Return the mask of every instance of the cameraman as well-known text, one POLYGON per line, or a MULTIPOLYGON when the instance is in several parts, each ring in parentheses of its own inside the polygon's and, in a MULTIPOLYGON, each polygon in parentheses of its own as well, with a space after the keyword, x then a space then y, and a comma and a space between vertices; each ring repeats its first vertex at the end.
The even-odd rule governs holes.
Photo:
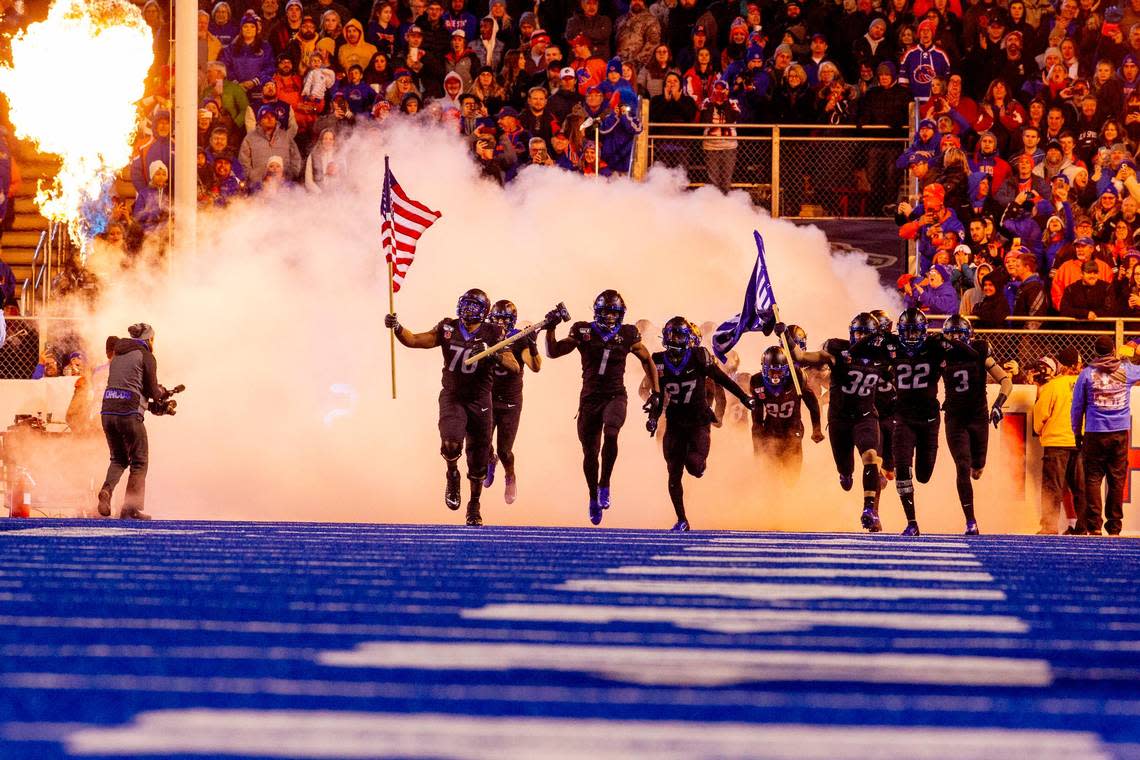
POLYGON ((128 327, 130 337, 117 339, 110 363, 101 412, 102 425, 110 451, 110 462, 104 483, 98 495, 98 512, 105 517, 111 515, 110 502, 115 488, 125 470, 130 470, 124 502, 120 516, 125 519, 150 519, 143 511, 148 455, 148 441, 144 421, 144 411, 148 409, 157 414, 173 413, 173 405, 166 390, 158 383, 156 361, 153 354, 154 329, 145 322, 128 327))

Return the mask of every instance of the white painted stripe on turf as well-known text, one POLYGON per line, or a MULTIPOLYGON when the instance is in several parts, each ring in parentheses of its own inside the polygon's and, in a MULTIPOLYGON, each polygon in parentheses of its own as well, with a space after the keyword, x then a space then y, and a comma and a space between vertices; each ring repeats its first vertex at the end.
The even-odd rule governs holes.
POLYGON ((484 716, 284 710, 226 710, 198 708, 141 713, 126 726, 85 728, 68 734, 65 749, 79 755, 169 755, 180 754, 318 758, 452 758, 456 760, 627 760, 634 757, 674 760, 715 757, 724 760, 854 760, 873 757, 883 760, 985 760, 1023 758, 1038 760, 1109 760, 1111 755, 1095 734, 1089 732, 979 728, 948 729, 928 727, 826 726, 795 724, 754 725, 722 722, 636 721, 508 716, 484 716))
POLYGON ((607 574, 736 577, 823 578, 859 578, 938 582, 987 583, 994 581, 993 576, 985 572, 976 572, 882 568, 869 569, 796 567, 735 567, 651 565, 647 566, 622 566, 606 569, 607 574))
POLYGON ((94 527, 79 527, 62 526, 58 527, 41 527, 10 529, 0 531, 0 537, 11 537, 15 538, 26 537, 79 538, 97 538, 127 536, 134 537, 156 535, 196 535, 208 532, 203 530, 170 529, 152 528, 94 527))
POLYGON ((593 579, 571 579, 551 588, 573 592, 615 593, 656 595, 709 596, 763 601, 780 600, 810 600, 831 599, 876 600, 927 599, 969 601, 1001 601, 1007 599, 1003 591, 996 589, 951 589, 908 587, 891 587, 833 584, 772 584, 745 582, 593 579))
POLYGON ((805 631, 818 627, 866 628, 913 631, 1023 634, 1029 631, 1028 623, 1013 616, 940 613, 922 613, 674 607, 660 606, 623 606, 513 603, 487 605, 481 608, 461 610, 460 616, 466 619, 601 624, 615 622, 646 623, 668 623, 678 628, 723 633, 755 633, 805 631))
POLYGON ((891 537, 875 538, 822 538, 818 539, 729 537, 714 537, 709 540, 718 543, 763 544, 785 545, 789 543, 800 544, 857 546, 872 547, 909 546, 918 548, 959 549, 969 549, 969 544, 961 541, 913 540, 902 540, 891 537))
POLYGON ((731 555, 667 554, 651 556, 651 561, 736 563, 767 564, 837 564, 860 565, 910 565, 972 567, 981 567, 982 563, 976 560, 954 559, 920 559, 885 557, 855 557, 820 554, 788 556, 774 555, 731 555))
POLYGON ((914 654, 883 654, 813 651, 769 651, 673 647, 585 646, 546 644, 420 641, 416 642, 365 642, 348 651, 327 651, 317 654, 317 662, 330 666, 441 670, 507 671, 520 669, 583 672, 617 681, 646 685, 697 686, 727 686, 767 681, 881 683, 969 686, 1005 686, 1046 687, 1053 682, 1048 662, 1035 659, 914 654))
POLYGON ((706 545, 685 547, 685 552, 732 553, 738 554, 775 555, 867 556, 891 556, 917 558, 956 559, 976 559, 974 554, 966 552, 954 552, 903 550, 865 549, 861 547, 841 548, 817 547, 766 547, 754 548, 747 546, 721 546, 706 545))

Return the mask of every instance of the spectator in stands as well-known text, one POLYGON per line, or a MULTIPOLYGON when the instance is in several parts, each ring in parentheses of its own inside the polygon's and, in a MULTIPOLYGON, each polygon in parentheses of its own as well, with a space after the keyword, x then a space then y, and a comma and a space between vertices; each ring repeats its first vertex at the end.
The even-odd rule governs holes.
POLYGON ((703 124, 710 125, 703 130, 706 137, 702 142, 709 182, 726 194, 730 190, 736 162, 737 145, 735 124, 739 118, 740 110, 736 101, 729 98, 729 84, 722 79, 717 79, 713 84, 708 97, 702 104, 699 113, 698 120, 703 124))
POLYGON ((229 76, 239 83, 250 101, 256 103, 260 103, 262 86, 273 77, 276 71, 275 55, 271 46, 262 39, 260 20, 253 11, 248 11, 242 17, 240 27, 239 36, 223 49, 218 60, 224 64, 229 76))
POLYGON ((1040 387, 1033 409, 1033 428, 1042 445, 1041 507, 1039 535, 1056 535, 1059 530, 1059 517, 1063 508, 1063 495, 1067 490, 1071 495, 1077 519, 1065 533, 1082 534, 1086 532, 1083 522, 1085 507, 1084 471, 1072 427, 1071 414, 1074 387, 1081 368, 1080 354, 1073 347, 1067 347, 1058 352, 1058 373, 1040 387))
POLYGON ((380 2, 374 4, 372 13, 366 25, 364 40, 376 47, 378 51, 390 56, 395 54, 398 40, 402 40, 399 31, 399 22, 396 16, 395 6, 386 2, 380 2))
POLYGON ((278 98, 276 81, 271 79, 264 84, 262 91, 262 105, 256 109, 252 106, 248 107, 245 116, 245 132, 248 134, 256 129, 257 120, 256 113, 263 108, 271 108, 277 118, 280 128, 286 131, 290 137, 296 137, 299 128, 298 123, 291 106, 278 98))
POLYGON ((915 208, 906 202, 900 203, 897 210, 896 221, 899 225, 899 234, 902 239, 918 240, 919 264, 920 271, 927 271, 933 262, 934 246, 930 239, 929 233, 931 226, 937 225, 942 232, 954 232, 960 235, 964 235, 964 229, 954 211, 944 206, 945 190, 940 184, 932 183, 923 189, 922 200, 915 208))
MULTIPOLYGON (((443 19, 443 7, 442 0, 428 0, 425 13, 415 20, 415 28, 420 31, 424 48, 435 56, 439 61, 446 55, 449 46, 450 32, 443 19)), ((413 44, 409 40, 407 45, 413 44)), ((407 34, 404 38, 407 42, 407 34)))
POLYGON ((628 13, 618 18, 616 25, 617 52, 622 61, 633 61, 642 67, 648 66, 655 56, 662 39, 662 27, 656 16, 648 12, 646 0, 630 0, 628 13))
POLYGON ((298 176, 302 168, 301 159, 298 147, 288 132, 280 127, 276 113, 271 106, 262 106, 258 113, 258 127, 247 135, 239 150, 239 160, 246 177, 259 179, 266 176, 269 157, 280 156, 283 160, 283 172, 286 179, 292 180, 298 176))
POLYGON ((165 224, 170 215, 169 174, 166 164, 160 160, 155 160, 148 166, 149 183, 138 192, 132 210, 132 217, 145 234, 152 233, 165 224))
POLYGON ((1052 279, 1051 296, 1053 308, 1060 311, 1062 298, 1067 287, 1083 279, 1083 268, 1085 263, 1094 263, 1098 270, 1098 278, 1102 281, 1107 283, 1112 281, 1113 275, 1111 266, 1102 259, 1093 257, 1096 245, 1092 238, 1086 236, 1082 236, 1075 239, 1073 249, 1074 257, 1059 264, 1052 279))
MULTIPOLYGON (((1108 283, 1100 279, 1099 266, 1103 262, 1087 261, 1081 265, 1082 278, 1064 288, 1059 310, 1061 315, 1079 320, 1092 320, 1110 315, 1114 312, 1111 300, 1111 290, 1108 283)), ((1076 324, 1073 329, 1094 329, 1094 324, 1076 324)))
POLYGON ((221 107, 235 124, 243 123, 244 115, 249 103, 245 90, 235 82, 227 78, 227 68, 223 62, 218 61, 208 64, 206 74, 206 85, 200 94, 203 99, 216 98, 221 107))
POLYGON ((350 19, 344 26, 342 33, 343 39, 335 53, 339 70, 346 72, 353 66, 358 66, 362 69, 368 65, 374 55, 378 52, 378 48, 364 39, 364 31, 362 23, 355 19, 350 19))
POLYGON ((1090 535, 1101 534, 1103 508, 1103 528, 1110 535, 1119 535, 1123 520, 1122 499, 1128 470, 1129 434, 1131 426, 1130 403, 1130 388, 1140 381, 1140 366, 1122 362, 1116 355, 1115 341, 1109 336, 1099 336, 1094 345, 1095 358, 1079 375, 1074 388, 1071 412, 1071 426, 1084 460, 1086 509, 1083 522, 1090 535), (1102 500, 1102 482, 1107 478, 1107 492, 1102 500))
MULTIPOLYGON (((1011 312, 1011 316, 1028 317, 1043 316, 1048 313, 1048 301, 1045 285, 1038 273, 1038 256, 1027 251, 1018 256, 1018 268, 1016 293, 1011 312)), ((1028 321, 1023 323, 1024 329, 1031 330, 1039 329, 1041 323, 1037 321, 1028 321)))
POLYGON ((904 286, 905 302, 908 308, 917 307, 932 314, 948 315, 958 313, 958 296, 950 281, 950 271, 945 265, 934 264, 923 279, 909 282, 904 286))
POLYGON ((599 13, 599 0, 580 0, 579 10, 568 19, 565 29, 565 39, 574 40, 580 33, 589 38, 592 51, 604 60, 609 59, 612 55, 610 44, 613 34, 613 24, 611 18, 599 13))
POLYGON ((211 15, 211 20, 208 26, 208 32, 214 36, 223 47, 229 45, 237 36, 239 32, 238 24, 234 21, 231 7, 229 3, 224 1, 214 4, 211 15))
POLYGON ((284 52, 291 40, 299 33, 303 16, 303 6, 300 0, 287 0, 283 14, 268 25, 267 39, 275 53, 279 55, 284 52))
POLYGON ((1043 177, 1034 174, 1032 157, 1022 153, 1018 157, 1012 172, 1008 175, 1002 184, 998 185, 994 195, 995 202, 1003 208, 1012 203, 1022 205, 1028 202, 1034 205, 1051 197, 1050 187, 1043 177))

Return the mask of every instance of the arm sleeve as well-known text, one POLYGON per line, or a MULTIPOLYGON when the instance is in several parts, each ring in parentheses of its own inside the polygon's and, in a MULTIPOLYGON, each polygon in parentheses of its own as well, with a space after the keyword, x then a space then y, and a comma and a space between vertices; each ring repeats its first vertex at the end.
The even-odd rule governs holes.
POLYGON ((819 428, 821 424, 821 411, 819 402, 813 391, 805 384, 802 372, 799 375, 802 392, 802 400, 809 413, 810 419, 813 429, 819 428))
POLYGON ((162 394, 157 378, 157 363, 153 354, 146 352, 144 356, 142 385, 143 389, 143 395, 148 399, 158 399, 162 394))
POLYGON ((1071 406, 1071 426, 1075 435, 1080 435, 1082 431, 1082 425, 1085 412, 1086 398, 1086 390, 1088 382, 1086 373, 1082 372, 1079 376, 1074 387, 1073 396, 1071 406))
POLYGON ((730 392, 746 405, 749 403, 749 395, 721 369, 714 359, 706 352, 706 372, 707 376, 712 377, 714 381, 730 392))

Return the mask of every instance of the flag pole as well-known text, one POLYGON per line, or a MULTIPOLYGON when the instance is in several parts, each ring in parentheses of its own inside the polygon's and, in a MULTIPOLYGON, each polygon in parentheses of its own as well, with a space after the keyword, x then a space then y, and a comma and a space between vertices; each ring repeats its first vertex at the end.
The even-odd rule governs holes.
MULTIPOLYGON (((394 263, 393 256, 389 253, 387 257, 387 281, 389 313, 395 313, 394 304, 394 288, 393 284, 394 272, 394 263)), ((390 329, 391 382, 392 398, 397 399, 396 372, 395 328, 390 329)), ((389 158, 385 154, 385 185, 388 181, 389 171, 389 158)))
MULTIPOLYGON (((790 365, 792 382, 797 396, 802 397, 803 395, 800 385, 796 367, 787 337, 786 329, 780 333, 780 342, 790 365)), ((776 322, 781 322, 778 307, 774 302, 773 302, 773 316, 776 322)))

